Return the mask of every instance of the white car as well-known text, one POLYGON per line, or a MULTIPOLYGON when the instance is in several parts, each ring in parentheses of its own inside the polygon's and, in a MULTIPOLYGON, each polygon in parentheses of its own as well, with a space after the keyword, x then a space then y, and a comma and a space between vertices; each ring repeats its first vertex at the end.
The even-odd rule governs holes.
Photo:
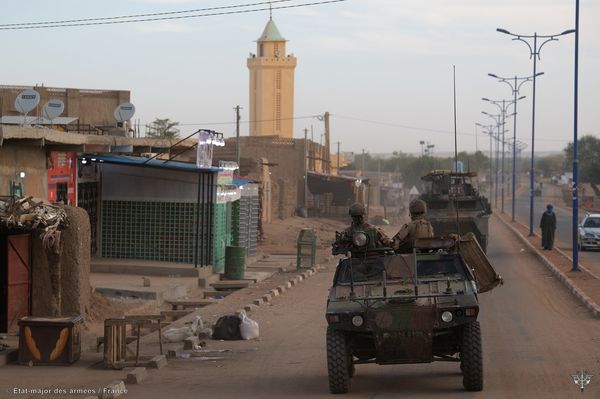
POLYGON ((579 248, 583 251, 587 249, 600 249, 600 214, 586 214, 579 226, 579 248))

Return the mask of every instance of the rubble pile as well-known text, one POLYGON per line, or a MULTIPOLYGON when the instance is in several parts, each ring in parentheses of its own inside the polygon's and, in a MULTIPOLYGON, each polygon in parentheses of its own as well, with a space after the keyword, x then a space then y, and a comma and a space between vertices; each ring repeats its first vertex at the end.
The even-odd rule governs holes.
POLYGON ((68 226, 68 219, 65 210, 57 206, 41 201, 36 202, 30 197, 0 196, 0 229, 21 229, 25 231, 31 231, 38 230, 44 247, 47 251, 51 250, 56 253, 60 253, 60 230, 68 226))

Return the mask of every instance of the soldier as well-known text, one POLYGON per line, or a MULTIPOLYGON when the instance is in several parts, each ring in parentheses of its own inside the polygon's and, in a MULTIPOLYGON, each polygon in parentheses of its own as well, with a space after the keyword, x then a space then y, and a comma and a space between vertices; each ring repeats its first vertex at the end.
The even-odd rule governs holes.
POLYGON ((373 248, 391 246, 392 242, 382 230, 366 222, 365 217, 366 211, 364 205, 360 203, 354 203, 349 209, 349 214, 352 218, 352 222, 350 226, 344 230, 344 235, 350 239, 355 231, 363 231, 368 235, 371 240, 369 244, 369 248, 373 248))
POLYGON ((433 227, 425 218, 427 207, 424 201, 417 199, 410 202, 409 207, 409 211, 411 218, 411 222, 403 225, 396 235, 392 239, 393 243, 392 246, 396 252, 403 253, 411 253, 414 246, 414 242, 416 238, 424 238, 433 237, 433 227))

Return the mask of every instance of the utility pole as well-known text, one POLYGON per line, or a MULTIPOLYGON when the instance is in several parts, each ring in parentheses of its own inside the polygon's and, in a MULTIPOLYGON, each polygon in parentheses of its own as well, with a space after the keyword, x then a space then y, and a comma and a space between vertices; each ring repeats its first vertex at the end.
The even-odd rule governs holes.
POLYGON ((326 157, 325 155, 326 163, 326 170, 328 174, 331 174, 331 164, 330 155, 331 151, 330 146, 330 114, 329 112, 325 112, 324 116, 325 132, 325 137, 326 157))
POLYGON ((305 209, 308 209, 308 175, 307 177, 308 169, 308 139, 307 141, 308 134, 308 130, 306 127, 304 130, 304 205, 305 209))
POLYGON ((337 146, 337 173, 339 176, 340 160, 340 146, 341 142, 339 141, 336 142, 337 146))
POLYGON ((238 104, 234 109, 236 112, 236 161, 238 165, 238 169, 240 166, 240 118, 241 120, 240 114, 240 110, 242 109, 238 104))
POLYGON ((364 179, 365 176, 365 149, 362 149, 362 165, 361 174, 364 179))

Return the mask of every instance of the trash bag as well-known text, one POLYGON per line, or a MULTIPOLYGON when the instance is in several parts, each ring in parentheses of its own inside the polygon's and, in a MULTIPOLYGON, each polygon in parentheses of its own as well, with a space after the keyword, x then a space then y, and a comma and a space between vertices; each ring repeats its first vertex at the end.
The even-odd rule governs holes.
POLYGON ((203 329, 203 322, 200 316, 196 315, 193 321, 186 322, 184 326, 179 328, 172 327, 168 329, 162 333, 163 342, 172 343, 183 342, 187 338, 192 336, 197 335, 197 332, 203 329))
POLYGON ((241 319, 236 315, 227 315, 219 318, 216 323, 213 331, 212 338, 216 340, 241 340, 240 327, 241 319))
POLYGON ((245 313, 241 313, 239 317, 240 319, 240 324, 239 328, 242 339, 246 340, 255 339, 259 337, 259 326, 257 322, 247 317, 245 313))

